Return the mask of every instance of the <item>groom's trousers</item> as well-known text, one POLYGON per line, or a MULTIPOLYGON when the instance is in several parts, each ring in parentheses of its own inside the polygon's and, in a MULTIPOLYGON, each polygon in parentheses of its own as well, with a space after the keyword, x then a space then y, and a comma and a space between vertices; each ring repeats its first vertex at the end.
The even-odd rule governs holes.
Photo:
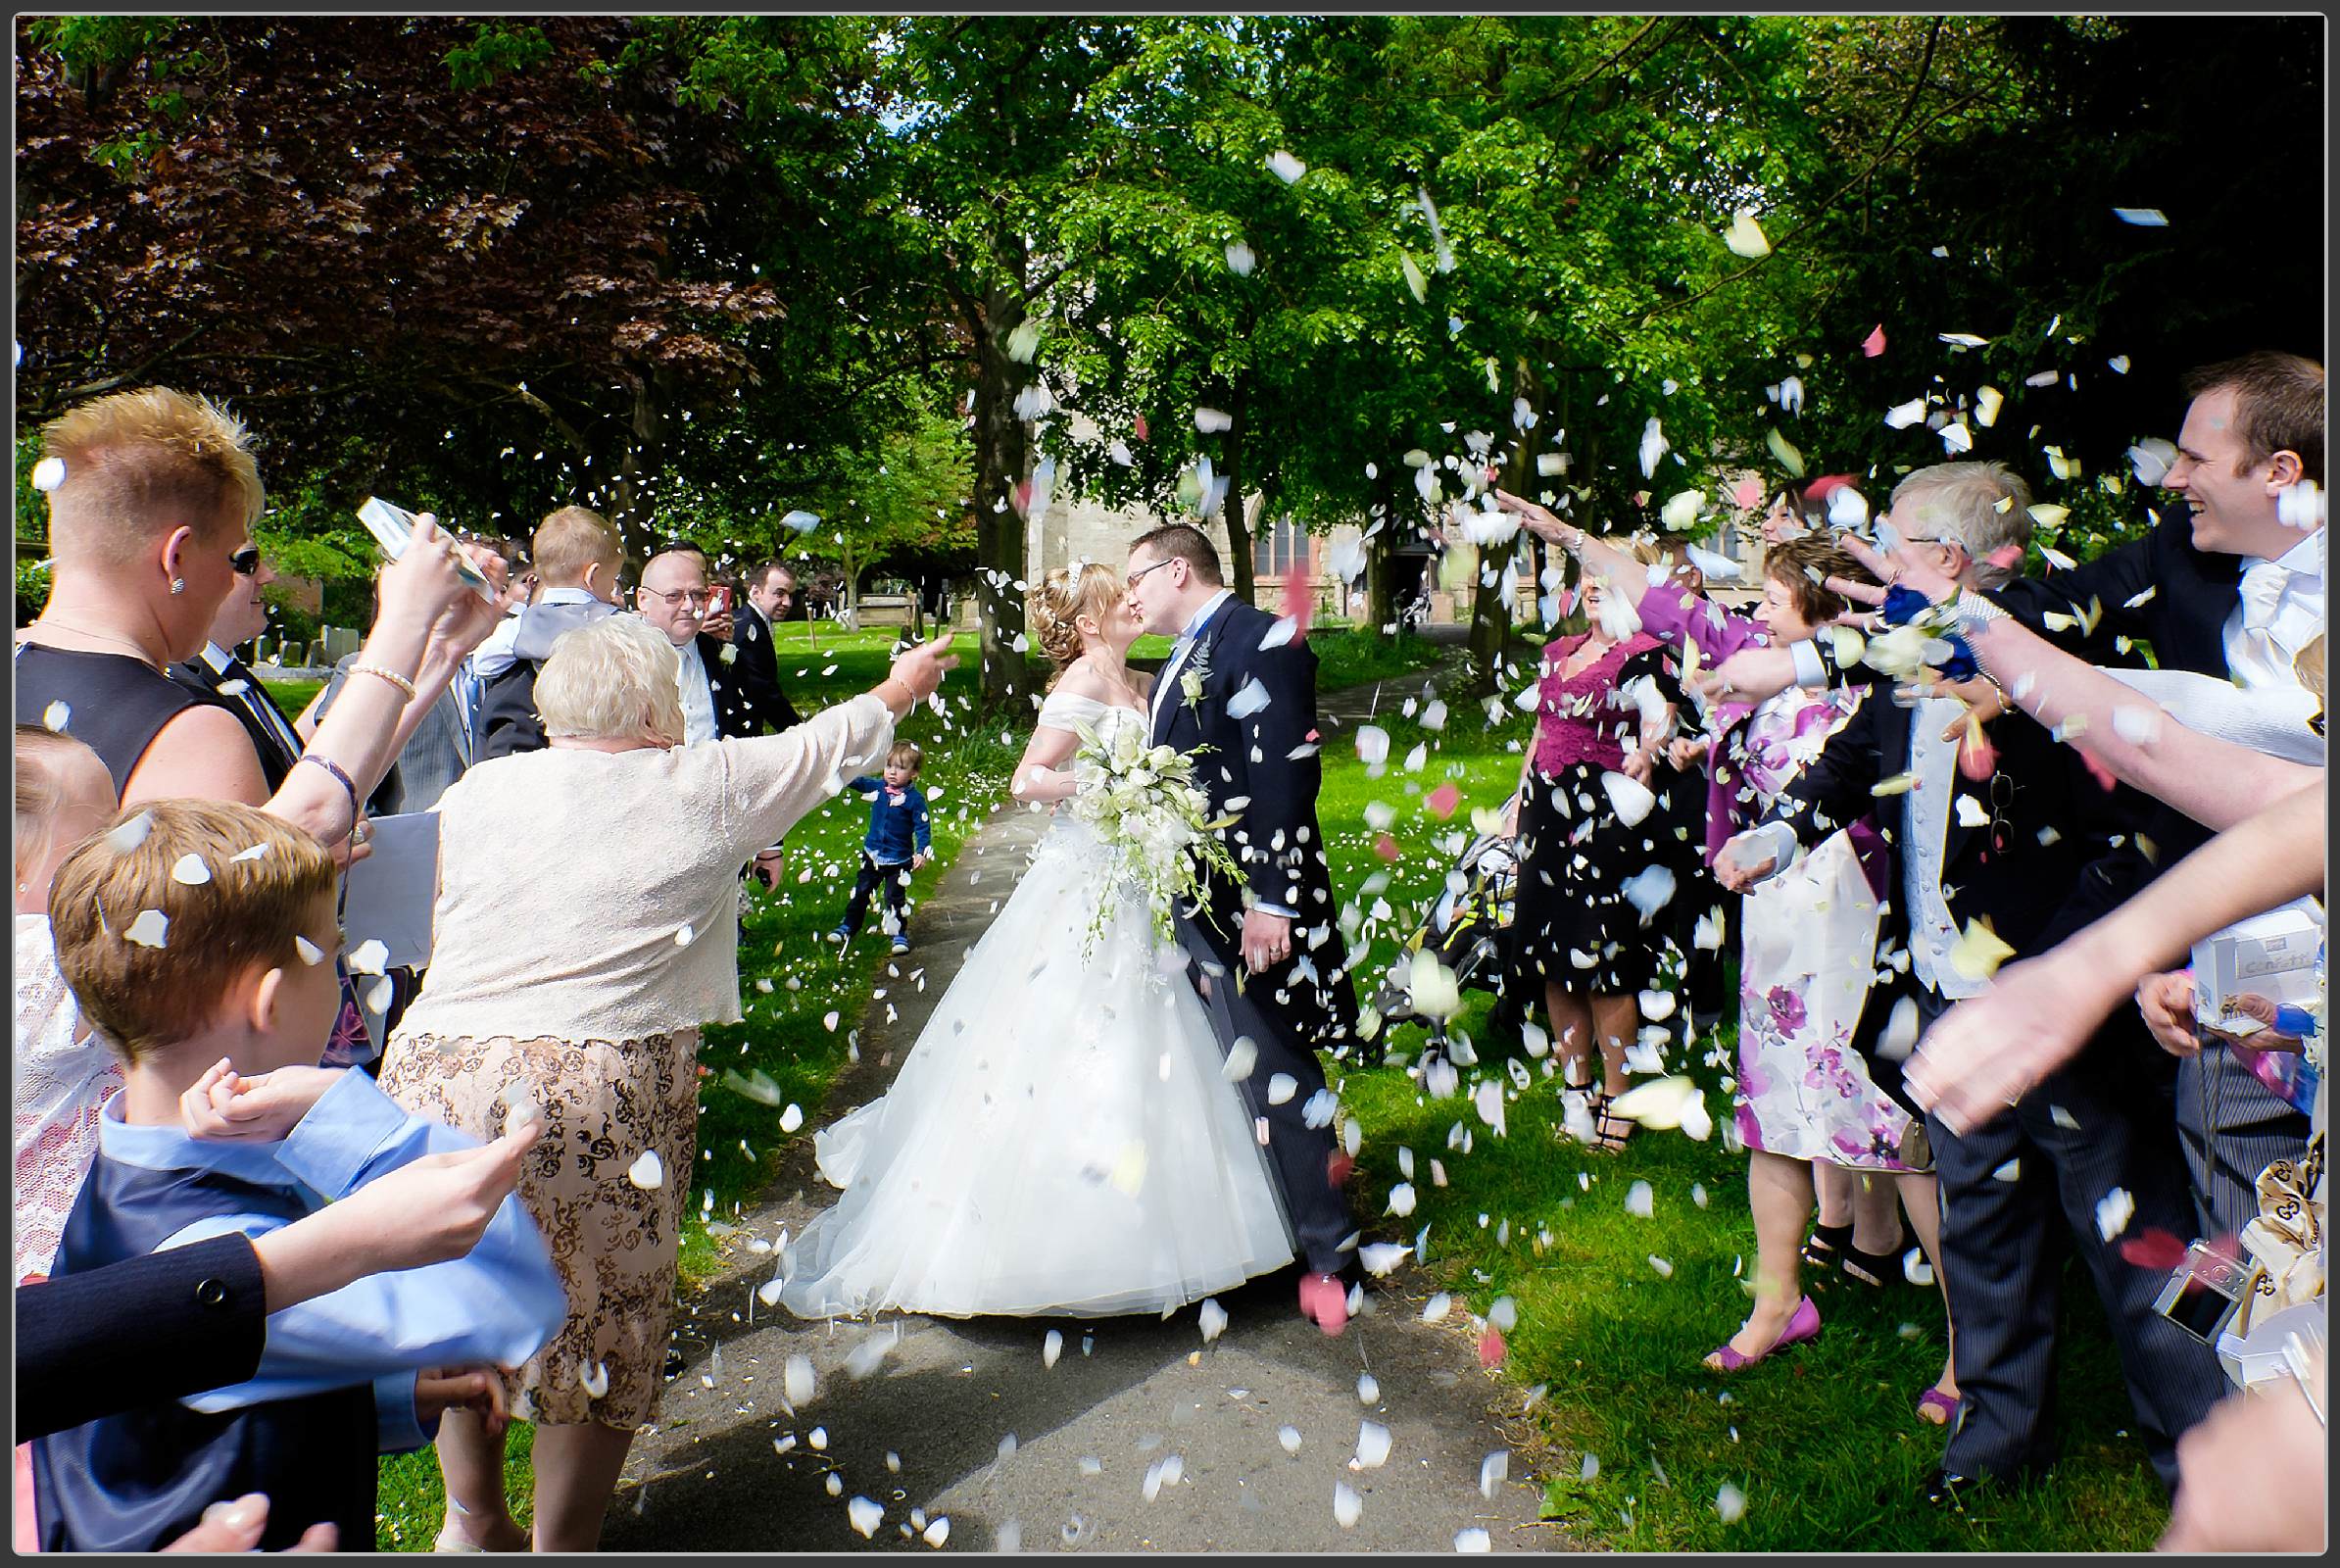
POLYGON ((1240 958, 1221 954, 1193 919, 1183 916, 1178 921, 1180 940, 1188 955, 1190 976, 1198 987, 1223 1057, 1238 1038, 1247 1038, 1257 1051, 1254 1065, 1237 1084, 1255 1128, 1264 1123, 1268 1131, 1266 1147, 1299 1252, 1310 1272, 1340 1274, 1355 1254, 1342 1249, 1355 1232, 1343 1197, 1332 1181, 1329 1165, 1337 1144, 1330 1117, 1319 1128, 1307 1125, 1309 1104, 1327 1085, 1316 1055, 1275 999, 1261 991, 1273 978, 1243 975, 1238 985, 1240 958), (1295 1091, 1279 1103, 1270 1103, 1269 1086, 1278 1073, 1293 1079, 1295 1091))

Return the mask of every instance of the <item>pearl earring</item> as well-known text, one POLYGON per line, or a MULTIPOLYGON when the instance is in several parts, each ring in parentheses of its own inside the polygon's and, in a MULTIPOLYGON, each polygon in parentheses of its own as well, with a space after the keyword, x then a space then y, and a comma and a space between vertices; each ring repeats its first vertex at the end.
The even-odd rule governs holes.
POLYGON ((186 586, 185 580, 181 577, 173 577, 170 583, 169 591, 173 597, 184 593, 186 586))

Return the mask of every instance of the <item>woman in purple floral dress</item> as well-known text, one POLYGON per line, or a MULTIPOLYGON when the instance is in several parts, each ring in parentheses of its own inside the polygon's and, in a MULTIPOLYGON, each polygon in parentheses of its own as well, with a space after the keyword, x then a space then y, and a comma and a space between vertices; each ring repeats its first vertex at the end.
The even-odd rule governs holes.
MULTIPOLYGON (((1819 1333, 1820 1315, 1800 1285, 1800 1240, 1814 1204, 1814 1159, 1891 1178, 1938 1278, 1939 1200, 1929 1162, 1906 1146, 1912 1111, 1880 1086, 1854 1041, 1873 971, 1879 909, 1862 856, 1866 822, 1840 831, 1747 895, 1742 910, 1741 1005, 1734 1129, 1750 1154, 1749 1192, 1759 1239, 1754 1308, 1737 1333, 1705 1359, 1714 1371, 1736 1371, 1819 1333)), ((1634 589, 1640 633, 1694 647, 1710 664, 1746 646, 1803 641, 1850 607, 1825 585, 1828 578, 1867 579, 1849 554, 1818 533, 1782 540, 1766 553, 1764 601, 1749 618, 1668 585, 1651 587, 1633 556, 1560 521, 1544 510, 1498 491, 1498 502, 1580 558, 1589 581, 1602 576, 1634 589)), ((1722 741, 1710 785, 1709 853, 1737 827, 1755 820, 1863 700, 1858 690, 1809 691, 1792 687, 1757 707, 1722 706, 1709 718, 1722 741)), ((1949 1361, 1927 1399, 1944 1412, 1955 1409, 1956 1379, 1949 1361)))

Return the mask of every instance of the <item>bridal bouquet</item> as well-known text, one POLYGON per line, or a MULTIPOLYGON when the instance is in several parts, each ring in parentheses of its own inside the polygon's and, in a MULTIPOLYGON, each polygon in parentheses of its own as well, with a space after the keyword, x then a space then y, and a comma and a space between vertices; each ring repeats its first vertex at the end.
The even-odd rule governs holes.
MULTIPOLYGON (((1165 946, 1175 940, 1174 915, 1179 901, 1197 899, 1208 869, 1232 877, 1238 873, 1232 856, 1212 831, 1221 824, 1207 820, 1208 799, 1193 784, 1194 758, 1167 746, 1147 746, 1137 728, 1124 724, 1108 741, 1088 725, 1078 725, 1082 743, 1072 762, 1077 789, 1067 806, 1073 815, 1093 828, 1123 875, 1138 885, 1147 901, 1158 940, 1165 946)), ((1110 904, 1110 893, 1092 925, 1092 937, 1102 930, 1110 904)))

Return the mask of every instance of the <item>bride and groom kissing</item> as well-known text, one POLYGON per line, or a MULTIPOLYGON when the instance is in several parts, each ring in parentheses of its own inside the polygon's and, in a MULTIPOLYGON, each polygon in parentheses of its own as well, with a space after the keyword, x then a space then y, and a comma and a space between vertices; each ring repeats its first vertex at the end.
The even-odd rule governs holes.
POLYGON ((1137 539, 1121 573, 1096 562, 1053 570, 1032 593, 1033 633, 1058 670, 1010 785, 1019 802, 1052 806, 1073 796, 1082 729, 1108 742, 1125 726, 1194 759, 1194 780, 1242 877, 1210 876, 1205 899, 1178 912, 1176 945, 1160 945, 1146 899, 1075 813, 1055 810, 1028 870, 964 959, 887 1093, 815 1135, 820 1171, 843 1194, 783 1254, 781 1303, 806 1319, 898 1308, 947 1316, 1099 1316, 1174 1308, 1299 1261, 1299 1307, 1327 1334, 1340 1334, 1351 1310, 1355 1230, 1341 1193, 1331 1096, 1316 1054, 1354 1038, 1358 1012, 1315 808, 1320 779, 1313 654, 1290 626, 1224 588, 1216 548, 1197 528, 1169 523, 1137 539), (1130 668, 1126 652, 1144 631, 1176 639, 1158 676, 1130 668))

